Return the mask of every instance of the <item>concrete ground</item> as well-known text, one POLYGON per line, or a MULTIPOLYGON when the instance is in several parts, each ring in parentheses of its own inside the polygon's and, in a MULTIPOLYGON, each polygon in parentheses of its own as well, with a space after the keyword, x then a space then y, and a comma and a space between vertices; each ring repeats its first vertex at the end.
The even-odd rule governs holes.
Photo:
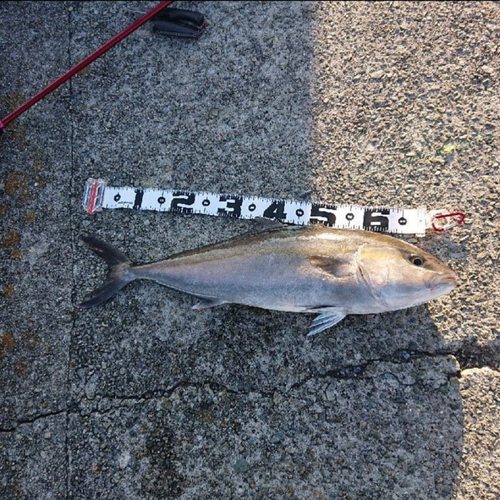
MULTIPOLYGON (((162 38, 144 26, 6 128, 0 139, 0 498, 5 499, 408 499, 496 499, 500 497, 499 210, 499 4, 492 2, 415 3, 177 2, 173 5, 200 10, 211 23, 198 41, 162 38), (79 241, 79 234, 92 233, 119 247, 135 261, 146 262, 246 232, 254 223, 208 217, 111 210, 88 216, 80 206, 85 179, 100 176, 115 185, 154 186, 292 198, 309 189, 315 201, 461 210, 468 214, 464 225, 444 234, 430 233, 423 239, 406 238, 451 264, 461 283, 452 293, 425 306, 379 315, 350 317, 320 336, 306 338, 310 316, 230 306, 192 312, 193 299, 147 282, 132 283, 106 305, 82 312, 74 307, 105 276, 105 266, 79 241)), ((0 117, 8 113, 125 27, 154 2, 1 2, 0 7, 0 117)))

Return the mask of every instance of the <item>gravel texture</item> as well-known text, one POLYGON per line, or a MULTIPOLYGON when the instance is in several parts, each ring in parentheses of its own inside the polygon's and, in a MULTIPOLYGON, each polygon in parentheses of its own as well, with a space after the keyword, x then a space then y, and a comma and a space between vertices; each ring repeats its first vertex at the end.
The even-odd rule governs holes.
MULTIPOLYGON (((144 26, 4 129, 0 142, 0 495, 2 499, 401 499, 496 499, 500 496, 499 313, 499 145, 500 7, 495 2, 268 2, 175 2, 175 6, 202 11, 211 24, 199 40, 163 38, 144 26), (229 306, 194 312, 192 299, 148 282, 134 282, 106 305, 84 312, 74 306, 102 280, 106 267, 79 241, 78 234, 92 233, 122 249, 133 261, 146 262, 240 234, 255 226, 252 222, 204 217, 114 210, 88 216, 80 205, 86 178, 105 177, 114 185, 149 186, 293 198, 310 189, 314 201, 463 210, 467 221, 448 233, 404 238, 440 257, 457 272, 461 284, 452 293, 428 305, 388 314, 348 317, 326 333, 307 339, 308 316, 229 306)), ((154 2, 1 2, 0 7, 0 117, 8 113, 125 27, 154 2)))

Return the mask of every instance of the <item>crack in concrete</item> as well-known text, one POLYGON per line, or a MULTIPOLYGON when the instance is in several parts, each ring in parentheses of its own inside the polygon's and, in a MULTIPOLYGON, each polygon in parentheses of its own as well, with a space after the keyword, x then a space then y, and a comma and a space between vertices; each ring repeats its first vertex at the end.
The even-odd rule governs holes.
MULTIPOLYGON (((137 395, 97 394, 91 398, 85 397, 73 402, 69 408, 56 410, 31 417, 17 420, 13 426, 0 428, 0 433, 12 433, 22 424, 33 424, 43 419, 66 414, 67 420, 67 429, 69 429, 69 416, 74 414, 87 415, 94 415, 105 414, 115 410, 128 408, 124 405, 114 406, 104 409, 89 409, 87 413, 82 407, 97 399, 99 403, 103 401, 113 401, 138 403, 157 400, 171 397, 180 388, 192 388, 203 389, 208 387, 215 392, 224 392, 236 396, 247 396, 252 393, 260 394, 264 398, 272 398, 277 394, 287 398, 293 391, 303 386, 312 380, 357 380, 366 379, 365 374, 370 367, 379 363, 398 364, 407 364, 419 359, 452 356, 457 359, 457 350, 442 350, 434 352, 402 350, 397 350, 390 356, 368 360, 356 365, 347 365, 323 372, 316 372, 291 385, 288 389, 284 390, 277 388, 266 390, 256 387, 252 387, 245 390, 240 390, 229 387, 220 382, 211 380, 195 381, 187 379, 182 379, 168 388, 162 389, 149 390, 137 395)), ((465 368, 460 368, 455 372, 446 373, 448 381, 454 378, 460 378, 462 371, 476 368, 481 369, 485 366, 473 366, 465 368)), ((407 383, 401 380, 393 372, 385 371, 396 379, 402 386, 412 386, 418 382, 407 383)), ((486 366, 494 371, 499 370, 486 366)))
POLYGON ((495 346, 493 342, 483 345, 476 345, 471 342, 469 342, 454 350, 452 354, 456 357, 459 364, 462 370, 477 368, 483 368, 487 367, 498 372, 500 371, 500 360, 495 360, 498 350, 498 346, 495 346))
POLYGON ((247 390, 238 390, 227 386, 220 382, 211 380, 195 381, 184 379, 178 382, 167 389, 163 389, 149 390, 138 395, 127 395, 107 394, 96 394, 92 399, 88 398, 82 398, 79 403, 85 400, 90 401, 100 397, 103 400, 114 400, 126 402, 128 401, 137 402, 156 400, 170 397, 173 393, 182 388, 190 388, 203 389, 208 387, 214 392, 225 392, 237 396, 246 396, 252 393, 256 393, 260 394, 264 397, 271 398, 277 390, 267 391, 261 389, 255 388, 247 390))
MULTIPOLYGON (((68 419, 71 414, 90 415, 96 415, 105 414, 118 409, 128 408, 123 405, 114 406, 104 409, 89 409, 85 412, 85 406, 94 401, 101 405, 103 401, 117 401, 121 403, 131 402, 138 403, 157 400, 171 397, 178 389, 185 388, 203 389, 208 387, 215 392, 225 392, 238 397, 255 393, 259 394, 264 398, 272 399, 276 393, 284 397, 289 397, 292 391, 301 387, 311 380, 335 379, 340 380, 365 379, 364 375, 368 368, 379 363, 404 364, 427 357, 446 357, 454 353, 446 351, 435 353, 400 351, 396 351, 393 357, 389 357, 370 360, 357 365, 348 365, 321 373, 316 372, 293 384, 286 390, 276 388, 265 390, 255 387, 244 390, 239 390, 226 386, 220 382, 211 380, 194 381, 184 378, 166 389, 149 390, 137 395, 97 394, 91 398, 85 397, 73 402, 70 407, 63 410, 58 410, 39 415, 28 419, 19 419, 14 427, 8 428, 0 428, 0 432, 14 432, 19 425, 30 424, 47 417, 65 414, 68 419)), ((447 380, 456 377, 460 377, 460 369, 456 372, 447 374, 447 380)), ((415 385, 402 382, 398 377, 390 372, 402 385, 415 385)))
MULTIPOLYGON (((452 351, 441 351, 431 352, 419 351, 399 350, 386 357, 371 359, 357 365, 347 365, 343 367, 321 373, 315 373, 292 385, 289 389, 295 389, 304 385, 311 380, 318 379, 338 379, 342 380, 357 379, 363 379, 368 368, 379 363, 398 364, 405 364, 410 363, 418 359, 443 357, 455 355, 452 351)), ((459 368, 456 373, 448 374, 448 380, 453 377, 459 378, 461 369, 459 368)), ((398 377, 391 373, 395 378, 399 381, 398 377)), ((414 385, 412 384, 402 384, 405 385, 414 385)))
POLYGON ((28 418, 18 419, 12 427, 4 427, 0 428, 0 433, 11 433, 17 430, 18 427, 25 424, 33 424, 38 421, 57 416, 64 415, 67 413, 67 409, 63 409, 59 410, 55 410, 50 412, 44 413, 28 418))

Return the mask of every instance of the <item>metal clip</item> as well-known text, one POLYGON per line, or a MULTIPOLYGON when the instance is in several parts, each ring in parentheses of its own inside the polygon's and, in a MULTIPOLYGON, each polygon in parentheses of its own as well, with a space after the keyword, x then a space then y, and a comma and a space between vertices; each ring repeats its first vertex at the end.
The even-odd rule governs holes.
POLYGON ((459 224, 463 223, 465 219, 465 214, 462 212, 447 213, 443 214, 438 212, 433 214, 431 221, 431 225, 435 232, 442 232, 452 228, 459 224), (449 218, 452 221, 448 221, 449 218), (441 221, 438 223, 437 221, 441 221))

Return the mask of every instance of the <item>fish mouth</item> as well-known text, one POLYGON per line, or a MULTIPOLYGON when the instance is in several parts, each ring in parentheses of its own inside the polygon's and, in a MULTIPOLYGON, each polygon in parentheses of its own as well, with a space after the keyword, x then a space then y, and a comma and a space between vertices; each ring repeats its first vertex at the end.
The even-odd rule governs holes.
POLYGON ((432 290, 436 288, 440 288, 444 287, 452 289, 457 285, 458 280, 457 275, 453 272, 448 272, 446 273, 441 273, 435 276, 431 279, 429 284, 431 289, 432 290))

